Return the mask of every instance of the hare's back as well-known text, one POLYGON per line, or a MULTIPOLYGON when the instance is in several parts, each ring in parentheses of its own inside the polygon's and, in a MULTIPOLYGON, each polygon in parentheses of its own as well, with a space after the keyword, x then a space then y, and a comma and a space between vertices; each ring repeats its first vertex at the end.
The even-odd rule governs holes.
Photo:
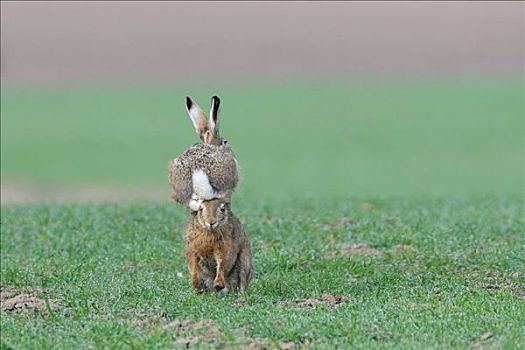
POLYGON ((220 146, 202 143, 197 143, 184 152, 178 159, 188 173, 192 173, 196 170, 201 170, 205 172, 209 179, 211 187, 219 191, 233 191, 238 183, 238 172, 236 159, 234 153, 230 147, 226 145, 220 146))

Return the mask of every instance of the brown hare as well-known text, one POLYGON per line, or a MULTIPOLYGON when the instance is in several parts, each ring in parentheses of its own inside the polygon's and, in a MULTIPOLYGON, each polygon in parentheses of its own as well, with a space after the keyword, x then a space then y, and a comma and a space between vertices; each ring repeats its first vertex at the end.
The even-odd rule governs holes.
POLYGON ((191 212, 186 231, 186 257, 193 287, 199 292, 210 291, 216 291, 224 295, 231 291, 242 293, 247 289, 254 274, 252 262, 251 244, 240 222, 232 212, 230 206, 229 197, 214 199, 201 202, 197 211, 191 212))
POLYGON ((201 201, 219 198, 231 197, 236 188, 239 179, 237 161, 234 153, 226 141, 219 134, 219 121, 220 99, 213 95, 209 121, 203 111, 190 97, 186 97, 186 107, 195 129, 202 142, 195 144, 178 157, 169 163, 169 181, 173 190, 172 198, 177 202, 193 211, 198 210, 201 201))

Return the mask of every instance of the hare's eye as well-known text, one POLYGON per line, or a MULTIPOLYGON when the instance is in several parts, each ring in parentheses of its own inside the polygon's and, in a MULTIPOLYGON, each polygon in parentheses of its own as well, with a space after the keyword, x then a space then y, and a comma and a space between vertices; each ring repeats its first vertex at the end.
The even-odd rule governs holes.
POLYGON ((222 143, 224 145, 228 144, 228 141, 227 140, 223 140, 222 143))

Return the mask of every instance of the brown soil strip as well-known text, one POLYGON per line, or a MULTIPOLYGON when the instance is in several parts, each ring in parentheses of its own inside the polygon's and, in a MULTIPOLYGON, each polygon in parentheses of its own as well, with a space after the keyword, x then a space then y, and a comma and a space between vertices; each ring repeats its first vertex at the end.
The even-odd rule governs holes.
POLYGON ((53 203, 78 203, 101 202, 123 202, 144 200, 147 201, 169 201, 170 194, 169 189, 150 188, 144 187, 117 187, 91 186, 64 188, 47 189, 23 185, 2 185, 1 192, 1 204, 22 204, 52 202, 53 203))

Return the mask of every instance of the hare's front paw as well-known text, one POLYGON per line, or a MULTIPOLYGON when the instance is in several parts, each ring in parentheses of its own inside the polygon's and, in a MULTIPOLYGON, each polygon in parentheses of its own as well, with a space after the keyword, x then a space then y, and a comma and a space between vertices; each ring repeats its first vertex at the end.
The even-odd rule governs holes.
POLYGON ((224 289, 225 287, 225 283, 224 278, 218 277, 216 278, 215 278, 213 286, 214 287, 216 291, 220 291, 224 289))

